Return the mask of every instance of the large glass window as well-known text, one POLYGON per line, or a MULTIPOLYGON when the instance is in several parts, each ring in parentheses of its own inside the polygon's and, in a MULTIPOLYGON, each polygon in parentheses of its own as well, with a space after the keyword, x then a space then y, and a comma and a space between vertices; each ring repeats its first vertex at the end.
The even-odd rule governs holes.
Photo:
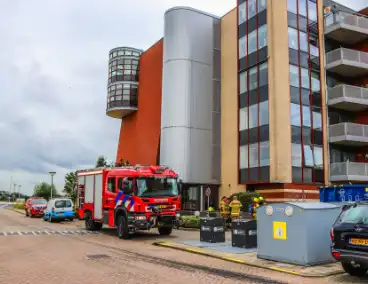
POLYGON ((314 160, 312 148, 310 145, 304 145, 304 166, 307 167, 314 167, 314 160))
POLYGON ((260 27, 258 31, 258 49, 260 49, 267 46, 268 39, 267 30, 267 25, 264 25, 260 27))
POLYGON ((270 144, 269 146, 269 141, 265 141, 267 142, 261 142, 260 145, 260 167, 267 166, 271 165, 270 164, 270 157, 269 150, 270 144))
POLYGON ((260 108, 260 120, 259 124, 260 126, 264 125, 268 125, 269 123, 269 106, 268 101, 265 101, 259 104, 260 108))
POLYGON ((288 0, 287 7, 288 11, 293 12, 295 14, 297 14, 297 7, 296 0, 288 0))
POLYGON ((248 7, 248 20, 255 16, 257 13, 257 0, 249 0, 247 1, 248 7))
POLYGON ((297 30, 290 27, 288 29, 288 38, 289 48, 291 48, 297 50, 299 49, 298 44, 298 34, 297 30))
POLYGON ((320 83, 319 74, 314 72, 311 73, 312 78, 311 79, 312 87, 312 91, 315 92, 320 92, 320 83))
POLYGON ((305 17, 307 17, 307 0, 296 0, 299 2, 298 5, 299 10, 299 14, 305 17))
POLYGON ((249 91, 256 89, 258 86, 257 68, 257 66, 254 67, 249 69, 248 73, 249 79, 249 91))
POLYGON ((265 0, 258 0, 258 12, 260 12, 266 9, 267 1, 265 0))
POLYGON ((323 167, 323 149, 324 148, 315 146, 314 149, 314 164, 315 168, 320 169, 324 168, 323 167))
POLYGON ((248 145, 243 145, 245 146, 240 146, 239 157, 239 165, 240 169, 244 169, 248 168, 248 145))
POLYGON ((250 54, 256 51, 257 49, 257 30, 256 30, 252 31, 252 32, 248 34, 248 54, 250 54))
POLYGON ((249 128, 253 128, 258 127, 258 104, 254 104, 249 107, 249 128))
POLYGON ((266 62, 261 64, 260 63, 259 70, 259 81, 260 87, 268 84, 268 62, 266 62))
POLYGON ((246 2, 245 2, 241 4, 240 4, 238 8, 238 15, 239 23, 238 23, 239 25, 245 22, 246 20, 246 2))
POLYGON ((239 59, 240 59, 246 56, 247 54, 247 47, 246 36, 245 36, 239 39, 239 59))
POLYGON ((302 163, 302 154, 301 156, 302 151, 301 146, 300 144, 296 144, 292 143, 292 166, 295 167, 301 167, 302 163))
POLYGON ((298 88, 299 86, 299 68, 297 66, 291 65, 289 66, 290 80, 290 85, 298 88))
POLYGON ((248 107, 246 107, 239 110, 239 129, 240 131, 248 129, 248 107))
POLYGON ((239 77, 239 81, 240 87, 239 85, 240 91, 239 89, 240 93, 240 94, 245 93, 247 90, 247 71, 243 71, 245 72, 240 73, 239 77))
POLYGON ((301 77, 302 87, 306 89, 310 89, 310 81, 309 70, 305 68, 300 68, 301 70, 301 77))
POLYGON ((317 7, 315 2, 309 0, 308 3, 308 18, 312 21, 316 21, 317 19, 317 7))

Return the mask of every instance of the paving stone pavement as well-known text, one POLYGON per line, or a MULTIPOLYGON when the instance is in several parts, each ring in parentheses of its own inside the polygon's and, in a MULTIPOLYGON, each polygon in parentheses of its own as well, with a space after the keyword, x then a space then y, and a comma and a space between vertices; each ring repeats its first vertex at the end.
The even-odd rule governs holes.
MULTIPOLYGON (((366 282, 356 282, 356 278, 350 278, 343 274, 340 278, 308 279, 293 275, 262 269, 188 253, 150 245, 155 241, 160 241, 198 239, 198 231, 174 230, 172 236, 160 237, 155 229, 150 232, 136 234, 132 240, 121 240, 116 237, 115 230, 106 228, 96 235, 80 235, 76 234, 56 235, 33 235, 4 236, 0 237, 0 283, 13 283, 62 284, 87 283, 91 284, 104 283, 176 283, 206 284, 249 283, 285 283, 300 284, 337 283, 368 283, 366 282)), ((84 231, 80 228, 81 222, 59 223, 51 224, 38 219, 27 218, 20 214, 9 210, 0 209, 0 230, 7 232, 18 231, 23 232, 48 231, 84 231)))
POLYGON ((86 235, 102 235, 102 233, 97 231, 74 230, 48 231, 50 230, 38 230, 36 231, 11 231, 3 232, 5 231, 0 231, 0 236, 6 237, 15 236, 44 236, 57 235, 61 236, 72 235, 81 235, 79 236, 86 235))

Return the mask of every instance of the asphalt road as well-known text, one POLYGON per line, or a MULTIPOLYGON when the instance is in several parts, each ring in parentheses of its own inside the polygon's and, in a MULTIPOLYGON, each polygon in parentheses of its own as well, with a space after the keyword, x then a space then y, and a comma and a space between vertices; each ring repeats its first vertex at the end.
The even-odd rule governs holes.
POLYGON ((328 279, 309 279, 272 271, 247 266, 151 245, 152 242, 161 240, 194 239, 198 237, 198 232, 188 231, 175 231, 172 236, 162 238, 154 231, 137 235, 131 240, 121 240, 116 237, 114 229, 103 229, 99 234, 89 234, 83 228, 83 223, 78 221, 58 223, 49 223, 36 218, 32 219, 10 210, 0 208, 0 283, 39 283, 71 284, 76 283, 163 283, 168 282, 180 284, 211 283, 339 283, 367 283, 345 276, 341 276, 328 279))

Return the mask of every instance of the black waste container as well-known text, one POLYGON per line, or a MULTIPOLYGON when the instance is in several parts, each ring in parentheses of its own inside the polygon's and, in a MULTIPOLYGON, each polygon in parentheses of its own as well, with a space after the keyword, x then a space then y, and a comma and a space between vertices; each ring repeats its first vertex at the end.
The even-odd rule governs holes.
POLYGON ((256 248, 257 246, 257 224, 256 220, 233 220, 231 229, 232 229, 232 247, 249 248, 256 248))
POLYGON ((225 229, 224 225, 223 218, 219 217, 201 217, 200 220, 200 241, 214 243, 225 242, 225 229))

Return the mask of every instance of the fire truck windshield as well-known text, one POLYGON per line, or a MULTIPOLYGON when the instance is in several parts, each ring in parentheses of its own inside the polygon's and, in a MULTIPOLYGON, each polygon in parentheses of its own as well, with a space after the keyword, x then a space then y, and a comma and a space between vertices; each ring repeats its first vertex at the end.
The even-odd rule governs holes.
POLYGON ((179 192, 178 190, 178 186, 177 181, 175 178, 160 178, 155 177, 151 178, 138 178, 137 181, 137 196, 142 197, 152 197, 173 196, 177 196, 179 192))

